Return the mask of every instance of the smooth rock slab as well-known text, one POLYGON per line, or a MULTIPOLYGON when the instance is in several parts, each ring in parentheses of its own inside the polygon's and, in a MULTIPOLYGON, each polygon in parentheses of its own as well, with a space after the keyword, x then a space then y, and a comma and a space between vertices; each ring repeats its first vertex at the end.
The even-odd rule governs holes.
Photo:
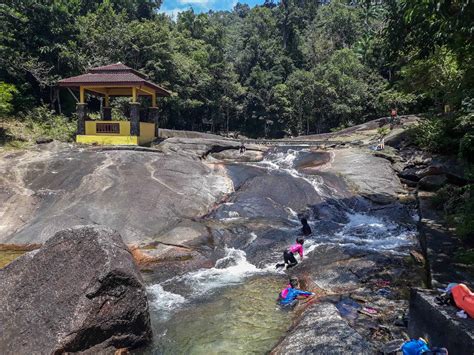
POLYGON ((342 319, 336 307, 331 303, 316 304, 305 312, 301 321, 284 339, 271 353, 275 354, 373 354, 374 352, 369 343, 364 339, 342 319))
POLYGON ((202 216, 228 193, 232 192, 232 182, 226 177, 224 168, 217 165, 206 164, 199 160, 187 156, 175 154, 166 155, 155 151, 118 150, 114 147, 97 149, 92 147, 85 149, 54 142, 47 145, 40 145, 19 155, 0 153, 0 243, 11 244, 35 244, 42 243, 59 231, 78 225, 99 224, 118 230, 126 244, 146 245, 159 240, 162 233, 166 233, 182 220, 202 216))
POLYGON ((127 248, 118 233, 110 229, 94 226, 82 226, 58 232, 47 241, 41 249, 26 254, 0 270, 0 354, 44 354, 87 351, 111 353, 118 348, 135 348, 145 344, 152 338, 146 292, 140 275, 127 248))

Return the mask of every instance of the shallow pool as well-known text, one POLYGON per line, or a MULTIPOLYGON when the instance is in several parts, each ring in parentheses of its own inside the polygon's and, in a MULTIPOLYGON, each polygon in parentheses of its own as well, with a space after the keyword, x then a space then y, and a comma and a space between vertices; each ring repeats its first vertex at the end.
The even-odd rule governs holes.
POLYGON ((207 297, 203 294, 199 299, 186 302, 181 300, 179 308, 166 315, 164 311, 152 308, 152 312, 164 312, 160 314, 152 314, 152 319, 155 339, 152 349, 148 349, 147 353, 162 354, 239 354, 257 353, 261 354, 270 351, 289 328, 291 320, 291 313, 280 309, 276 303, 279 290, 285 286, 285 278, 279 275, 261 276, 245 280, 242 284, 216 290, 207 297))

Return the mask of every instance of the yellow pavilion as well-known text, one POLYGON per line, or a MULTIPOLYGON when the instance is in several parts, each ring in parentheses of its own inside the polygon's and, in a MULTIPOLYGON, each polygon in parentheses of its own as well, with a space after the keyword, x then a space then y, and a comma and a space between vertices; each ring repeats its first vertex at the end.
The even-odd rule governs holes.
POLYGON ((62 87, 79 89, 79 99, 77 105, 78 122, 76 142, 86 144, 115 145, 141 145, 149 143, 158 136, 159 121, 157 103, 157 97, 163 97, 170 96, 170 92, 159 86, 147 80, 146 76, 135 70, 121 63, 117 63, 91 69, 85 74, 60 80, 57 84, 62 87), (127 96, 131 97, 130 106, 130 121, 113 121, 110 103, 110 97, 127 96), (86 93, 103 98, 103 105, 101 115, 102 120, 89 120, 87 113, 86 93), (145 111, 140 109, 140 105, 138 101, 139 96, 147 96, 151 98, 151 106, 145 111))

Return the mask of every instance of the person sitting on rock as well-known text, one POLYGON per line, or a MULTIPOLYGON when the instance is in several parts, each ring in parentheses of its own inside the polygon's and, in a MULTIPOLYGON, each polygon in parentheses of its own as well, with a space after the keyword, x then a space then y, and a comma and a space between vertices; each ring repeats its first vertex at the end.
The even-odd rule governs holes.
POLYGON ((310 227, 306 218, 301 218, 301 225, 302 223, 301 233, 305 236, 307 236, 311 234, 312 232, 311 227, 310 227))
POLYGON ((385 140, 384 136, 381 136, 378 141, 378 143, 376 147, 375 148, 376 151, 379 151, 384 150, 385 146, 385 140))
POLYGON ((297 278, 291 278, 287 287, 280 292, 279 296, 278 301, 281 306, 289 306, 291 307, 297 304, 298 300, 298 297, 302 296, 306 298, 314 295, 314 293, 298 289, 299 285, 299 282, 297 278))
POLYGON ((298 237, 295 244, 291 246, 283 252, 284 263, 280 263, 276 265, 276 268, 284 267, 286 264, 286 268, 288 269, 297 265, 298 263, 295 257, 294 253, 296 253, 297 252, 300 256, 302 261, 304 251, 303 249, 304 239, 300 237, 298 237))

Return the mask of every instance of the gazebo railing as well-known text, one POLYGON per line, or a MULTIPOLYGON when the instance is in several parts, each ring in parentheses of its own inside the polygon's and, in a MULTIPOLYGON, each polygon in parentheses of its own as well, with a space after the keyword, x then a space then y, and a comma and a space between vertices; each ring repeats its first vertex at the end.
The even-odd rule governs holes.
POLYGON ((120 124, 118 123, 96 123, 96 132, 99 133, 103 133, 120 134, 120 124))

